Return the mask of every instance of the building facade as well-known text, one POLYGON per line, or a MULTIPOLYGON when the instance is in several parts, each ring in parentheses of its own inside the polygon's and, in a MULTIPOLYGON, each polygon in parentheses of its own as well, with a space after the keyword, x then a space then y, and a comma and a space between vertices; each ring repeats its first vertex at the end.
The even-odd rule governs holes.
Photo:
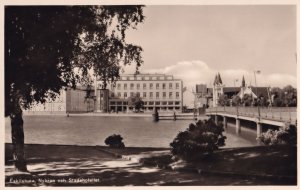
POLYGON ((213 102, 212 106, 215 107, 219 106, 219 99, 221 95, 226 95, 226 96, 230 101, 232 105, 232 99, 234 96, 238 96, 241 100, 243 99, 245 95, 249 95, 252 99, 252 103, 254 103, 254 100, 259 100, 264 99, 267 101, 271 101, 270 96, 270 92, 269 94, 270 88, 268 87, 259 87, 247 86, 243 75, 241 86, 239 87, 225 87, 225 86, 222 82, 220 74, 218 73, 215 77, 213 88, 213 102))
POLYGON ((24 113, 32 113, 36 114, 43 113, 66 113, 67 108, 66 105, 66 92, 65 90, 61 90, 59 96, 57 96, 54 100, 50 100, 50 99, 43 104, 37 103, 32 105, 30 109, 24 110, 24 113))
POLYGON ((183 103, 183 87, 182 80, 176 79, 171 75, 157 74, 128 74, 126 75, 121 75, 120 79, 117 81, 115 86, 111 85, 108 85, 108 89, 101 89, 101 82, 97 81, 93 89, 89 89, 86 87, 78 87, 75 89, 71 89, 61 90, 60 95, 53 101, 48 101, 44 104, 39 104, 33 105, 31 109, 24 111, 30 113, 69 113, 92 112, 129 112, 134 110, 128 103, 130 97, 139 97, 144 103, 142 110, 146 112, 152 112, 155 108, 159 111, 174 111, 181 112, 183 103))
MULTIPOLYGON (((153 111, 155 108, 159 111, 182 111, 183 97, 182 80, 176 79, 171 75, 157 74, 128 74, 126 75, 121 75, 119 80, 116 82, 115 87, 111 85, 107 91, 97 88, 97 98, 96 98, 99 103, 96 103, 97 107, 96 110, 102 112, 126 112, 132 110, 128 105, 128 101, 129 97, 135 96, 140 97, 144 104, 143 111, 153 111), (101 108, 101 105, 107 105, 107 110, 103 110, 105 106, 101 108), (108 93, 108 96, 104 95, 108 93)), ((100 82, 97 86, 99 86, 100 82)))

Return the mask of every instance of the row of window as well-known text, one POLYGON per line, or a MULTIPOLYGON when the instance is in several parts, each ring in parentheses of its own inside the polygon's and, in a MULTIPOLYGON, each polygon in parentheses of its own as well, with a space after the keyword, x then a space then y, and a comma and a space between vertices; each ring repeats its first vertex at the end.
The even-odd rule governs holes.
POLYGON ((129 77, 122 77, 122 80, 173 80, 173 77, 171 76, 148 76, 144 77, 146 76, 141 76, 133 77, 127 76, 129 77))
MULTIPOLYGON (((124 98, 136 96, 139 97, 148 98, 146 97, 153 98, 154 96, 154 92, 143 92, 142 95, 138 92, 137 93, 131 92, 129 93, 125 92, 124 91, 123 96, 124 98)), ((167 94, 167 92, 155 92, 155 97, 158 98, 167 98, 167 95, 168 95, 168 98, 173 98, 174 94, 173 92, 170 92, 167 94)), ((175 96, 176 98, 180 98, 180 92, 175 92, 175 96)), ((120 93, 119 91, 116 95, 116 96, 120 98, 122 95, 121 91, 120 93)), ((113 92, 111 95, 111 97, 115 97, 115 95, 113 92)))
MULTIPOLYGON (((161 89, 159 88, 165 89, 167 88, 167 84, 166 83, 162 83, 160 86, 160 83, 156 83, 155 85, 156 89, 161 89)), ((154 84, 153 83, 149 83, 149 89, 153 89, 154 88, 154 84)), ((135 84, 131 83, 130 85, 130 89, 133 90, 135 88, 135 84)), ((123 89, 126 90, 127 90, 128 84, 126 83, 123 84, 123 89)), ((141 84, 137 83, 136 85, 136 89, 141 89, 141 84)), ((173 89, 173 83, 169 83, 168 86, 169 89, 173 89)), ((117 89, 120 90, 121 90, 122 86, 120 83, 118 84, 117 85, 117 89)), ((143 89, 147 89, 147 84, 145 83, 143 83, 142 87, 143 89)), ((180 84, 178 83, 175 84, 176 89, 179 89, 180 84)))
MULTIPOLYGON (((150 102, 145 101, 144 103, 145 107, 147 105, 180 105, 180 101, 174 101, 176 102, 170 101, 161 101, 163 102, 157 101, 148 101, 150 102)), ((112 101, 111 100, 110 105, 127 105, 127 102, 118 102, 112 101)))

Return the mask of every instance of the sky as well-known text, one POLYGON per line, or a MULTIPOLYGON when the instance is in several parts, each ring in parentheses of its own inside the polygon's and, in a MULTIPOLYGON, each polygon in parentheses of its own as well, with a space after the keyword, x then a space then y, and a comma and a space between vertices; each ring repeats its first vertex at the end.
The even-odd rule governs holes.
MULTIPOLYGON (((184 95, 184 104, 190 104, 192 101, 192 93, 195 89, 195 84, 206 84, 211 88, 215 75, 219 72, 225 86, 240 86, 242 77, 244 74, 247 85, 255 85, 254 71, 261 71, 256 77, 257 85, 260 86, 282 87, 289 84, 295 87, 297 83, 296 70, 296 6, 292 5, 192 5, 165 5, 153 6, 144 7, 144 14, 146 17, 144 23, 138 25, 137 30, 131 30, 126 34, 127 41, 139 45, 144 49, 142 54, 144 63, 139 70, 143 73, 159 73, 170 74, 183 80, 183 84, 187 87, 187 91, 184 95)), ((125 68, 125 73, 132 73, 134 70, 134 65, 125 68)))

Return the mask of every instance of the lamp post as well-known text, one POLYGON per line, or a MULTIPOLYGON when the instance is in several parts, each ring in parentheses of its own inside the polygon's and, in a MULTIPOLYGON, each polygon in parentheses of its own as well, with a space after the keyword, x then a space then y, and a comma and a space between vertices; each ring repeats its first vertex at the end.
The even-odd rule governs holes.
POLYGON ((254 73, 255 82, 256 90, 257 103, 258 113, 258 117, 260 120, 260 111, 258 99, 258 92, 257 87, 256 74, 260 74, 262 72, 259 70, 255 70, 254 73))
POLYGON ((238 79, 234 79, 234 88, 236 86, 236 82, 238 82, 238 79))

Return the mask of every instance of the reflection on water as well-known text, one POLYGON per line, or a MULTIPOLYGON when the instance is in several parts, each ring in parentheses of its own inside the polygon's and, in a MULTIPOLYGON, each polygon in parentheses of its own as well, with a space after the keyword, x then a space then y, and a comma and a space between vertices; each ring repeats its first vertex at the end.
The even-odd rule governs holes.
MULTIPOLYGON (((24 121, 25 143, 44 144, 58 144, 81 145, 105 145, 104 142, 105 138, 113 134, 121 134, 124 139, 125 145, 129 147, 169 147, 170 142, 175 138, 179 131, 184 131, 192 121, 187 120, 165 121, 153 122, 151 117, 116 117, 74 116, 70 117, 62 116, 53 116, 24 116, 24 121)), ((225 135, 227 136, 226 147, 232 147, 251 146, 256 145, 255 137, 251 137, 251 132, 241 133, 243 135, 251 138, 242 138, 235 135, 233 129, 229 126, 226 131, 225 135)), ((5 119, 5 142, 9 143, 11 142, 10 127, 10 123, 9 119, 5 119)))

